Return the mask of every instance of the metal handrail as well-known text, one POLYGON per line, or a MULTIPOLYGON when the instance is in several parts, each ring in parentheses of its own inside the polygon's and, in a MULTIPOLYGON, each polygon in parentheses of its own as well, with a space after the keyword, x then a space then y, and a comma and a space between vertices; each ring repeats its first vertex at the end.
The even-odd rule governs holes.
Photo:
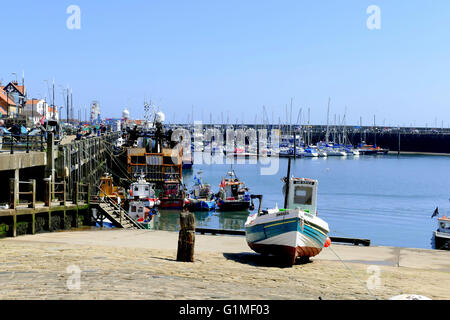
MULTIPOLYGON (((125 210, 113 201, 108 195, 106 195, 105 193, 103 198, 109 200, 107 201, 103 200, 100 196, 99 198, 101 202, 111 205, 117 210, 119 210, 122 215, 134 225, 139 229, 146 229, 142 226, 132 218, 131 218, 125 210)), ((100 187, 96 186, 100 191, 101 191, 100 187)))
POLYGON ((11 154, 14 154, 14 151, 18 146, 25 147, 26 152, 29 153, 30 149, 32 150, 38 150, 42 152, 44 151, 44 134, 32 135, 31 137, 28 133, 26 134, 20 134, 4 133, 0 136, 3 138, 9 138, 9 141, 2 140, 1 147, 0 151, 4 148, 2 147, 5 146, 5 151, 9 150, 11 154), (26 139, 26 141, 19 141, 20 137, 26 139))

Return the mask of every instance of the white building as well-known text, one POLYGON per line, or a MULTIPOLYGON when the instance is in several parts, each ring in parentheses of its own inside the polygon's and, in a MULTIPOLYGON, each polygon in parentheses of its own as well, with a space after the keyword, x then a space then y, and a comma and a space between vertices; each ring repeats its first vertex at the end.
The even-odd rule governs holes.
POLYGON ((39 99, 31 99, 26 102, 25 108, 22 113, 30 119, 32 118, 33 122, 35 123, 41 120, 42 117, 45 117, 45 119, 53 119, 54 116, 56 120, 59 120, 59 116, 58 107, 54 108, 47 104, 45 100, 39 99))

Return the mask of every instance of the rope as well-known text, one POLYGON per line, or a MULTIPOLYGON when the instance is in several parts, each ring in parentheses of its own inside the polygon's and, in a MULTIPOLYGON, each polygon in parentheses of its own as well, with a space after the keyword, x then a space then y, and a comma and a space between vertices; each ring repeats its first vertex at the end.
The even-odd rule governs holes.
POLYGON ((361 284, 362 286, 366 288, 366 289, 369 293, 369 295, 373 297, 375 300, 379 300, 369 289, 356 275, 344 262, 337 253, 333 250, 331 246, 328 248, 331 249, 331 250, 342 263, 352 274, 361 284))
POLYGON ((120 162, 118 162, 110 152, 105 148, 106 151, 110 157, 117 166, 128 182, 132 182, 132 179, 130 175, 129 177, 129 174, 120 162))
MULTIPOLYGON (((118 167, 122 174, 124 174, 125 179, 129 182, 132 182, 131 175, 130 177, 128 173, 125 169, 122 164, 117 161, 114 156, 108 149, 109 148, 105 148, 105 150, 110 157, 118 167)), ((116 175, 116 176, 120 177, 117 175, 116 175)))

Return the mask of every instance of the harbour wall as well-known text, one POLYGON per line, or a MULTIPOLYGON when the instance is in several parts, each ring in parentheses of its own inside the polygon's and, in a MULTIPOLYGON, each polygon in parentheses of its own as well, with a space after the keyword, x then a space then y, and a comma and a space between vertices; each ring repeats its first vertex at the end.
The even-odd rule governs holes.
MULTIPOLYGON (((337 143, 343 140, 342 136, 344 131, 348 141, 351 145, 357 146, 364 142, 368 144, 374 145, 394 151, 410 152, 425 153, 435 153, 450 154, 450 129, 446 128, 388 128, 368 127, 340 126, 335 129, 332 127, 329 128, 329 140, 337 143)), ((326 140, 327 132, 327 127, 322 125, 306 126, 272 125, 234 125, 234 129, 267 129, 269 134, 273 129, 279 129, 282 135, 293 135, 296 131, 296 135, 301 137, 304 142, 311 144, 326 140)), ((220 130, 224 133, 224 141, 226 141, 226 131, 229 125, 210 125, 206 124, 201 127, 203 131, 213 128, 220 130)), ((193 132, 193 126, 187 125, 178 125, 178 126, 189 130, 193 132)), ((172 127, 177 128, 177 124, 172 127)))

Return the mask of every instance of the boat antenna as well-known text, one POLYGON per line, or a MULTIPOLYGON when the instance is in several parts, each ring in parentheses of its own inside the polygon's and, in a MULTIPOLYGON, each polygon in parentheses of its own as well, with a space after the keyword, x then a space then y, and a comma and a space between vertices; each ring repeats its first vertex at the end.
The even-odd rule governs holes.
POLYGON ((287 175, 285 183, 286 183, 286 189, 284 203, 284 208, 287 209, 288 205, 289 188, 291 165, 291 158, 288 158, 288 168, 287 175))

